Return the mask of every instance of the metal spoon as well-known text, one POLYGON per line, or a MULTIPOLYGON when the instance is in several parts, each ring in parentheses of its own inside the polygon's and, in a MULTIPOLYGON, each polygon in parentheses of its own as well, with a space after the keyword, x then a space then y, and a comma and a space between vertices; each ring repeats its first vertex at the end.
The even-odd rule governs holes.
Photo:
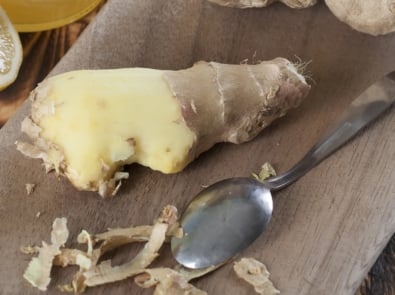
POLYGON ((184 238, 172 238, 171 246, 174 257, 180 264, 193 269, 202 268, 221 264, 243 250, 261 235, 271 218, 273 207, 271 191, 280 190, 298 179, 354 136, 357 132, 389 108, 395 100, 395 71, 378 80, 354 100, 342 120, 328 135, 324 137, 292 168, 279 176, 269 179, 262 183, 251 178, 230 178, 216 183, 205 189, 196 196, 188 206, 181 219, 184 234, 184 238))

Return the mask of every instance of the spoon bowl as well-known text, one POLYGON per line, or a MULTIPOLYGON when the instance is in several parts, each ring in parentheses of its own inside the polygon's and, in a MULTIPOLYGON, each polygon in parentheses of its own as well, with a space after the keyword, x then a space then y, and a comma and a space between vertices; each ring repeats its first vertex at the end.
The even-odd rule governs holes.
POLYGON ((271 219, 273 208, 273 202, 270 190, 257 180, 248 178, 230 178, 216 183, 201 191, 189 205, 184 214, 185 218, 180 221, 185 234, 183 238, 173 238, 171 245, 173 253, 178 253, 177 258, 184 266, 195 269, 219 264, 241 251, 257 239, 271 219), (207 240, 212 241, 207 244, 207 240))
POLYGON ((395 100, 395 71, 382 78, 368 88, 353 101, 340 122, 335 128, 315 144, 300 161, 289 170, 276 177, 268 179, 263 182, 247 178, 231 178, 213 184, 199 193, 188 206, 181 219, 184 234, 182 238, 172 238, 171 245, 174 257, 180 264, 193 269, 219 265, 243 250, 259 237, 271 219, 273 204, 271 191, 275 191, 283 188, 294 182, 352 138, 363 128, 389 108, 395 100))

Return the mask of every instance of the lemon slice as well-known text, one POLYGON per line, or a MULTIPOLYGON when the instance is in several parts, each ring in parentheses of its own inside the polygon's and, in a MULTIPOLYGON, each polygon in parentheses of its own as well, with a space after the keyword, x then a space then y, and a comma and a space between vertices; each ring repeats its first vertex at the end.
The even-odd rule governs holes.
POLYGON ((22 48, 19 36, 3 8, 0 7, 0 90, 4 89, 13 82, 14 82, 16 78, 20 68, 22 60, 22 48))

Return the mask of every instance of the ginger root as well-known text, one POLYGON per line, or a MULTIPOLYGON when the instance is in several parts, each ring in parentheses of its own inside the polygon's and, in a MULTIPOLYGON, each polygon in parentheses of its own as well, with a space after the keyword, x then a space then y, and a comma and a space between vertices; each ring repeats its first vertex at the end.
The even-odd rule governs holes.
MULTIPOLYGON (((384 35, 395 31, 395 0, 325 0, 326 4, 332 12, 340 21, 344 22, 356 30, 365 33, 373 35, 384 35)), ((222 6, 242 8, 265 7, 275 2, 281 2, 292 8, 306 8, 316 4, 318 0, 207 0, 222 6)))
POLYGON ((391 0, 325 0, 328 7, 337 18, 346 23, 356 30, 373 35, 381 35, 393 32, 395 31, 395 1, 391 0))
POLYGON ((241 143, 250 140, 275 119, 284 115, 290 109, 298 106, 311 88, 294 65, 286 59, 278 58, 254 65, 229 65, 212 62, 200 62, 188 69, 176 71, 166 71, 138 68, 107 70, 89 70, 68 72, 45 80, 31 93, 32 105, 31 115, 22 122, 22 130, 31 137, 33 143, 17 142, 17 148, 25 155, 43 160, 48 171, 53 170, 67 177, 78 189, 96 191, 103 197, 115 194, 122 179, 129 177, 127 172, 120 172, 124 165, 137 163, 165 173, 177 173, 200 154, 219 142, 241 143))
POLYGON ((312 6, 316 4, 317 0, 208 0, 211 2, 224 6, 241 8, 264 7, 265 7, 275 2, 281 2, 288 6, 292 8, 306 8, 312 6))

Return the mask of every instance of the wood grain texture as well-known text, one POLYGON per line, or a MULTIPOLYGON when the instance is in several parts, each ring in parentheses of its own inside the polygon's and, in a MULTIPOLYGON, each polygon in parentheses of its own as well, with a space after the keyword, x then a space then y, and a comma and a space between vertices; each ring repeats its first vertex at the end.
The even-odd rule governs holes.
MULTIPOLYGON (((375 38, 360 34, 339 23, 322 4, 310 9, 296 12, 278 5, 262 10, 241 10, 221 8, 199 0, 157 0, 137 1, 115 0, 109 2, 96 20, 56 68, 54 73, 81 68, 110 68, 130 66, 144 66, 169 69, 184 68, 201 59, 232 63, 237 63, 245 59, 268 59, 278 56, 294 59, 295 54, 304 60, 312 60, 310 70, 315 81, 313 90, 307 102, 299 109, 274 124, 252 142, 239 146, 223 144, 204 154, 183 172, 175 175, 163 175, 138 166, 130 167, 131 177, 116 199, 103 201, 94 194, 78 192, 64 179, 57 180, 54 175, 45 175, 39 162, 27 159, 15 151, 13 142, 21 137, 19 130, 20 120, 28 113, 29 104, 25 103, 15 117, 0 131, 0 142, 0 241, 2 265, 0 269, 0 280, 4 294, 39 294, 21 279, 28 259, 17 251, 19 246, 38 242, 49 237, 49 227, 54 217, 67 216, 74 240, 82 226, 95 233, 109 227, 149 223, 164 204, 173 203, 182 209, 191 197, 200 190, 202 185, 227 177, 248 175, 266 161, 272 162, 279 172, 289 168, 318 138, 357 94, 383 74, 395 68, 395 59, 390 49, 395 47, 394 36, 375 38), (34 194, 27 197, 24 186, 29 181, 38 185, 34 194), (43 213, 39 219, 34 218, 38 211, 43 213)), ((315 169, 294 185, 276 195, 273 221, 265 234, 242 255, 260 258, 267 264, 276 285, 284 294, 353 294, 395 231, 394 175, 395 155, 395 116, 393 108, 386 115, 347 146, 315 169)), ((249 294, 247 287, 237 280, 228 265, 209 277, 198 280, 197 285, 213 294, 249 294)), ((136 294, 151 294, 138 288, 130 281, 88 290, 87 294, 122 294, 127 290, 136 294)), ((51 290, 60 282, 63 271, 55 270, 51 290)), ((121 259, 130 258, 131 253, 120 251, 121 259)), ((160 261, 172 264, 170 256, 166 254, 160 261)))

